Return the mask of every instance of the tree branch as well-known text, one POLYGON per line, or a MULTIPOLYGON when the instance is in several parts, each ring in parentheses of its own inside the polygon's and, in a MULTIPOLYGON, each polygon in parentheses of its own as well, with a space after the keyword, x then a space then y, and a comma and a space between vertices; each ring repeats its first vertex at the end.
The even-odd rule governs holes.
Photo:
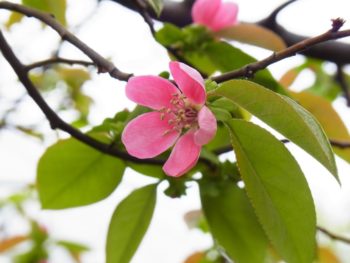
POLYGON ((29 17, 34 17, 47 25, 57 32, 61 37, 61 38, 75 46, 91 59, 95 63, 98 68, 99 73, 109 73, 111 77, 121 80, 126 81, 133 75, 121 71, 112 63, 103 57, 98 53, 92 49, 87 45, 66 29, 53 17, 49 14, 21 5, 5 1, 2 2, 0 2, 0 9, 5 9, 17 12, 29 17))
MULTIPOLYGON (((152 18, 150 15, 149 11, 151 10, 147 9, 147 5, 141 0, 135 0, 136 5, 138 9, 138 11, 150 29, 152 35, 156 40, 156 33, 153 22, 152 18)), ((179 61, 184 63, 194 68, 196 68, 192 63, 188 61, 179 53, 177 49, 173 48, 170 46, 162 46, 179 61)), ((197 69, 204 79, 208 77, 206 73, 202 72, 198 69, 197 69)))
POLYGON ((337 70, 336 74, 335 79, 339 84, 344 94, 345 100, 346 98, 347 106, 350 107, 350 90, 346 78, 345 80, 344 72, 342 66, 343 65, 337 65, 337 70))
POLYGON ((19 79, 24 86, 27 91, 29 95, 35 102, 39 107, 49 121, 52 129, 59 129, 68 133, 73 137, 81 142, 94 148, 99 151, 122 159, 131 161, 137 163, 157 164, 161 165, 165 162, 163 160, 153 159, 144 159, 144 160, 136 158, 118 149, 111 147, 111 145, 103 143, 81 132, 62 120, 50 107, 45 101, 40 94, 37 89, 29 78, 27 72, 26 67, 21 63, 13 52, 11 48, 4 37, 0 30, 0 49, 2 53, 5 58, 9 63, 16 73, 19 79))
POLYGON ((318 226, 317 229, 324 234, 328 236, 332 239, 338 241, 344 242, 345 243, 350 244, 350 238, 347 238, 337 235, 322 227, 318 226))
POLYGON ((333 146, 341 149, 350 148, 350 142, 346 142, 334 140, 330 140, 331 145, 333 146))
MULTIPOLYGON (((318 36, 304 40, 289 47, 281 51, 274 53, 268 57, 264 59, 247 65, 242 68, 229 72, 223 74, 219 76, 214 77, 210 78, 218 83, 219 83, 235 78, 241 77, 245 77, 249 78, 253 76, 258 70, 264 69, 270 65, 288 57, 293 56, 314 46, 321 43, 331 40, 338 39, 350 36, 350 30, 336 31, 333 24, 332 29, 318 36)), ((340 19, 334 20, 343 23, 344 21, 340 19)), ((340 28, 337 23, 337 30, 340 28)))
MULTIPOLYGON (((177 25, 181 27, 185 26, 192 23, 191 12, 191 8, 194 2, 193 0, 187 0, 180 2, 168 1, 164 0, 164 7, 159 17, 158 17, 151 8, 147 9, 152 18, 160 21, 167 22, 177 25)), ((134 1, 126 0, 110 0, 122 5, 132 10, 137 12, 138 8, 134 1)))
POLYGON ((81 60, 75 60, 57 57, 53 58, 33 63, 26 66, 25 65, 25 70, 28 71, 32 70, 32 69, 40 67, 49 65, 54 64, 62 63, 72 65, 76 64, 84 66, 92 66, 96 65, 92 62, 81 60))
MULTIPOLYGON (((303 55, 319 59, 333 62, 337 64, 350 64, 350 45, 339 42, 332 42, 330 43, 324 43, 314 46, 306 51, 302 52, 303 55)), ((152 18, 164 22, 168 22, 181 27, 188 25, 192 23, 191 12, 193 1, 185 1, 179 2, 169 1, 165 1, 163 11, 159 18, 153 11, 150 11, 152 18)), ((271 30, 280 36, 288 46, 291 46, 308 38, 308 37, 295 34, 287 30, 277 23, 276 19, 281 10, 282 10, 291 3, 296 2, 296 0, 292 0, 287 2, 273 11, 271 13, 268 17, 256 23, 271 30)), ((135 6, 128 0, 110 0, 122 5, 132 10, 137 10, 135 6)))

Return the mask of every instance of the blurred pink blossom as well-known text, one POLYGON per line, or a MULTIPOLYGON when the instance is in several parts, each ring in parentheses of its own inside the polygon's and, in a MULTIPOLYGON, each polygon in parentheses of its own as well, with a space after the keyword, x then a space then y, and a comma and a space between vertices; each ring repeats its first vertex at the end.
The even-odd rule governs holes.
POLYGON ((203 25, 207 27, 213 31, 218 31, 224 28, 237 24, 238 5, 234 3, 223 3, 222 0, 197 0, 194 4, 192 8, 192 17, 194 22, 198 24, 203 25))

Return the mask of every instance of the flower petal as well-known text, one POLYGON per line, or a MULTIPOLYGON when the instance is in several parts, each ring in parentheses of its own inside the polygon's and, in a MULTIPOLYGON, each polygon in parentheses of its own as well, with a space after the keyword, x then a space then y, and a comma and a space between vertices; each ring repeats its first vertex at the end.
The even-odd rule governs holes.
POLYGON ((164 172, 169 176, 178 177, 184 174, 192 168, 194 167, 198 160, 201 150, 201 146, 197 145, 194 141, 194 132, 189 132, 179 138, 175 145, 168 159, 163 167, 164 172))
POLYGON ((221 3, 221 0, 197 0, 194 4, 192 8, 192 18, 195 23, 203 25, 211 29, 212 22, 216 15, 221 3))
POLYGON ((148 158, 152 158, 160 154, 165 151, 174 144, 179 136, 179 132, 173 130, 165 135, 165 133, 173 128, 168 123, 169 119, 169 115, 165 116, 163 120, 161 120, 161 113, 157 112, 150 112, 141 115, 129 122, 125 128, 122 134, 122 141, 126 148, 127 152, 131 155, 141 159, 148 158))
POLYGON ((155 76, 140 76, 136 77, 132 77, 128 82, 126 86, 126 94, 129 99, 141 105, 148 107, 152 109, 159 110, 163 108, 170 108, 171 106, 170 102, 173 94, 179 93, 178 89, 169 81, 163 78, 155 76))
POLYGON ((204 81, 202 77, 198 71, 180 62, 172 61, 169 65, 171 73, 175 81, 180 89, 191 102, 196 104, 203 105, 206 99, 206 94, 204 85, 204 81))
POLYGON ((222 3, 219 8, 212 20, 211 26, 210 26, 213 31, 217 31, 229 26, 233 26, 233 25, 237 24, 238 6, 237 4, 233 3, 222 3))
POLYGON ((203 145, 208 143, 215 136, 217 128, 217 124, 216 119, 213 113, 212 113, 208 107, 204 106, 203 106, 201 110, 199 111, 198 116, 198 121, 199 129, 195 132, 194 137, 195 143, 199 145, 203 145))

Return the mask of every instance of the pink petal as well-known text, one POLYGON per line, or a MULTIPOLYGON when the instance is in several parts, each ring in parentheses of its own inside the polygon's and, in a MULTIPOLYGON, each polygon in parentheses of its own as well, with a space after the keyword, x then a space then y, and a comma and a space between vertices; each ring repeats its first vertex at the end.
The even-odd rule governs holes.
POLYGON ((129 122, 125 128, 122 134, 122 141, 126 148, 127 152, 131 155, 141 159, 148 158, 152 158, 160 154, 165 151, 174 144, 177 139, 180 132, 174 131, 167 133, 165 133, 173 128, 168 123, 169 119, 169 115, 165 116, 165 118, 161 121, 161 113, 157 112, 150 112, 141 115, 129 122))
POLYGON ((181 90, 184 94, 192 103, 196 104, 203 105, 206 99, 206 94, 204 85, 204 81, 202 77, 198 71, 180 62, 172 61, 169 65, 171 73, 175 81, 181 90))
POLYGON ((155 76, 141 76, 137 77, 132 77, 128 82, 126 86, 126 94, 129 99, 141 105, 148 107, 152 109, 159 110, 163 108, 170 108, 171 106, 170 102, 173 94, 179 93, 178 89, 169 81, 163 78, 155 76))
POLYGON ((217 124, 216 119, 213 113, 212 113, 208 107, 204 106, 203 106, 201 110, 199 111, 198 116, 198 121, 199 129, 195 132, 194 137, 195 143, 199 145, 203 145, 208 143, 215 136, 217 128, 217 124))
POLYGON ((178 177, 184 174, 196 165, 201 151, 201 146, 197 145, 194 141, 194 132, 189 132, 179 138, 175 145, 168 159, 163 167, 164 172, 169 176, 178 177))
POLYGON ((213 19, 219 8, 221 3, 221 0, 197 0, 194 4, 192 8, 192 18, 195 23, 203 25, 207 27, 211 28, 211 26, 213 19))
POLYGON ((210 27, 213 31, 217 31, 226 27, 231 26, 237 24, 238 6, 237 4, 233 3, 223 3, 219 8, 214 17, 210 26, 210 27))

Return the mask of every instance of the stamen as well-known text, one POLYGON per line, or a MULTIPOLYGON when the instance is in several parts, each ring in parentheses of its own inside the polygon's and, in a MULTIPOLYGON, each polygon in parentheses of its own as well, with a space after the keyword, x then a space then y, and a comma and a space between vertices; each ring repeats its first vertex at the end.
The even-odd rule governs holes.
POLYGON ((197 119, 198 111, 192 103, 188 101, 185 95, 181 93, 172 94, 172 97, 170 101, 172 108, 162 109, 161 117, 162 121, 165 118, 165 114, 173 113, 167 123, 171 126, 171 129, 164 132, 164 136, 168 134, 172 131, 176 131, 182 133, 184 129, 189 129, 197 125, 197 119))

